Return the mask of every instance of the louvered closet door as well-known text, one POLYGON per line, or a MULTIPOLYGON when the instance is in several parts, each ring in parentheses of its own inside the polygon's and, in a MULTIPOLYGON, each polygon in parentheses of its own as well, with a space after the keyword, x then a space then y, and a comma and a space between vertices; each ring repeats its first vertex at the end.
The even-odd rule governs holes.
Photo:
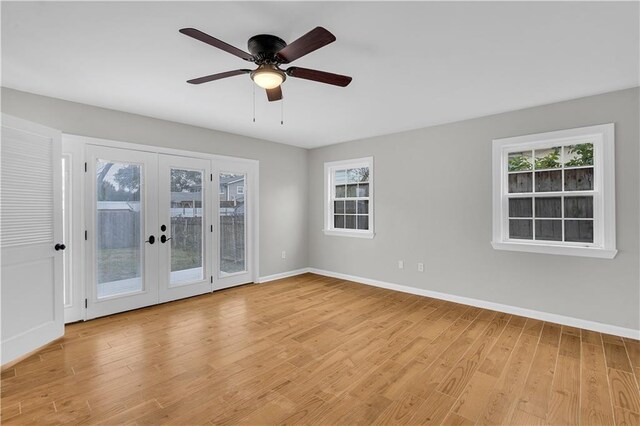
POLYGON ((2 115, 0 158, 1 171, 0 176, 0 218, 1 276, 2 364, 9 362, 63 335, 64 331, 63 296, 63 244, 62 238, 61 161, 61 132, 9 116, 2 115))

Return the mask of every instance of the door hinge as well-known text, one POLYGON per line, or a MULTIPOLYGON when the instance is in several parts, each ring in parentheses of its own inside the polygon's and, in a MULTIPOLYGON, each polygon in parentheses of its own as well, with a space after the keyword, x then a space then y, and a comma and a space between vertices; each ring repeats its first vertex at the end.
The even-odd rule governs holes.
POLYGON ((210 181, 213 181, 213 174, 210 174, 210 181))
POLYGON ((85 299, 85 309, 88 308, 88 299, 85 299))
POLYGON ((88 232, 86 229, 84 232, 84 237, 85 241, 88 240, 88 232))
POLYGON ((210 232, 213 232, 213 225, 211 225, 210 228, 210 232))
POLYGON ((213 283, 213 276, 210 277, 210 282, 213 283))
POLYGON ((88 163, 86 162, 85 161, 84 166, 85 172, 89 171, 88 170, 88 163))

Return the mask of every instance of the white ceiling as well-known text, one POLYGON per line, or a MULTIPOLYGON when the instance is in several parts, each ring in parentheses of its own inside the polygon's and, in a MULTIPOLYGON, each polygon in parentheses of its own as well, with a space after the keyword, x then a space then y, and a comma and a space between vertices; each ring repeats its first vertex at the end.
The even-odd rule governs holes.
POLYGON ((520 2, 479 3, 392 2, 231 2, 66 2, 2 3, 2 85, 15 89, 304 147, 314 147, 444 123, 630 87, 639 85, 638 3, 520 2), (252 84, 246 75, 195 86, 184 83, 189 78, 245 67, 247 62, 178 33, 181 27, 194 27, 245 50, 248 37, 261 33, 272 33, 290 42, 319 24, 335 34, 337 41, 296 61, 294 65, 350 75, 355 79, 347 89, 291 78, 283 84, 285 125, 280 126, 280 103, 268 103, 262 90, 256 90, 256 123, 252 122, 252 84))

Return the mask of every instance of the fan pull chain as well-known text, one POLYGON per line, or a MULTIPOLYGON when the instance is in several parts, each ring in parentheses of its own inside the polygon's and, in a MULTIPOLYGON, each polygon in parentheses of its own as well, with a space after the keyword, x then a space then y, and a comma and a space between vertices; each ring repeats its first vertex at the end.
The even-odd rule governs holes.
POLYGON ((255 84, 252 83, 251 85, 253 90, 253 121, 255 124, 256 120, 256 115, 255 110, 256 112, 255 94, 255 84))
POLYGON ((281 101, 281 125, 283 125, 284 121, 284 97, 281 101))

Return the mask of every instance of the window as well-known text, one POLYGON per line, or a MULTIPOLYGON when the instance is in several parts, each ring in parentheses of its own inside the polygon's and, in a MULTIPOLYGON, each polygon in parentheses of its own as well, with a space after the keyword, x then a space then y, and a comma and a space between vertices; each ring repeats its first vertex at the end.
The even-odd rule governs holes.
POLYGON ((615 257, 614 144, 614 124, 609 124, 547 133, 493 140, 493 247, 497 249, 608 258, 615 257))
POLYGON ((244 195, 244 185, 243 187, 242 185, 237 187, 237 195, 244 195))
POLYGON ((325 163, 325 234, 369 238, 373 238, 373 157, 358 159, 325 163))

